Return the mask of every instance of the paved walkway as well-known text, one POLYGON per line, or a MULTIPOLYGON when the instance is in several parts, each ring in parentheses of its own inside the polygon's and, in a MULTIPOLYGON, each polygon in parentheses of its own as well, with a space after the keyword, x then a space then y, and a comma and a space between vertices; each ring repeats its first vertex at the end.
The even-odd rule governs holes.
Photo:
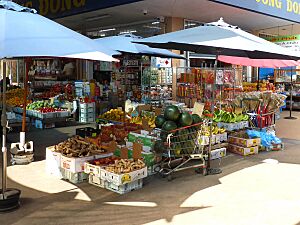
MULTIPOLYGON (((300 131, 300 113, 298 113, 299 120, 294 121, 280 120, 277 124, 277 133, 284 138, 286 149, 280 152, 270 152, 248 157, 242 157, 230 154, 221 161, 214 161, 213 166, 222 168, 224 173, 217 175, 204 177, 191 171, 186 171, 176 174, 175 179, 170 182, 155 176, 146 180, 143 189, 121 196, 106 190, 100 189, 86 183, 78 185, 74 185, 47 175, 44 172, 45 146, 59 142, 74 133, 75 129, 71 127, 40 131, 32 130, 28 135, 28 139, 34 140, 36 153, 38 161, 26 166, 11 166, 8 171, 9 181, 9 186, 18 188, 22 190, 22 207, 17 211, 0 215, 0 225, 35 225, 47 224, 52 225, 78 224, 83 225, 96 224, 111 225, 124 224, 128 225, 143 224, 179 224, 228 225, 294 225, 300 222, 300 182, 298 178, 300 173, 300 131)), ((17 141, 17 135, 10 134, 10 139, 17 141)))

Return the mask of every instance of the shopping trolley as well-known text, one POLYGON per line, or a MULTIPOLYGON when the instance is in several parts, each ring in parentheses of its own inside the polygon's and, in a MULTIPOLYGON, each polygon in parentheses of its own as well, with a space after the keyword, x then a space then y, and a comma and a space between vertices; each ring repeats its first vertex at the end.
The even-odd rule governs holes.
POLYGON ((209 137, 203 135, 203 123, 199 123, 189 126, 180 128, 172 131, 166 134, 166 140, 164 140, 164 147, 165 147, 158 157, 161 159, 159 165, 156 170, 162 177, 166 177, 170 180, 172 180, 172 174, 175 172, 193 168, 198 169, 194 171, 202 171, 202 175, 207 175, 207 167, 206 163, 208 158, 208 153, 204 143, 209 142, 209 137), (197 161, 196 165, 190 161, 197 161))

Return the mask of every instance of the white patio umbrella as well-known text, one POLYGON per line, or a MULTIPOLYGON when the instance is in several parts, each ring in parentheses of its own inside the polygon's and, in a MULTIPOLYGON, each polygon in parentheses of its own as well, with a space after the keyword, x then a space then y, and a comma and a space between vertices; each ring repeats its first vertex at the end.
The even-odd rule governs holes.
POLYGON ((222 18, 218 22, 210 23, 197 27, 174 32, 160 35, 148 38, 135 42, 158 48, 183 50, 206 54, 245 57, 255 59, 275 59, 298 60, 300 56, 297 52, 287 49, 246 32, 235 26, 230 25, 224 22, 222 18))
POLYGON ((123 34, 125 35, 121 35, 95 39, 96 42, 100 44, 108 47, 112 49, 113 50, 126 53, 138 54, 143 55, 156 56, 164 58, 176 58, 183 59, 185 58, 168 50, 155 48, 152 48, 146 45, 135 43, 132 42, 136 41, 143 40, 143 38, 136 36, 132 34, 123 34))
MULTIPOLYGON (((97 44, 92 40, 63 26, 37 14, 36 10, 23 7, 10 1, 0 1, 0 59, 4 60, 8 59, 24 57, 68 57, 107 61, 116 61, 113 57, 104 53, 106 48, 97 44)), ((3 107, 1 123, 3 127, 2 148, 3 155, 2 188, 0 191, 0 211, 10 210, 17 207, 19 204, 20 191, 15 189, 7 189, 6 180, 7 182, 7 158, 6 135, 6 79, 5 80, 6 73, 4 65, 3 74, 5 75, 3 81, 3 107)), ((23 125, 22 130, 25 137, 25 129, 24 122, 26 107, 24 103, 23 125)), ((25 90, 26 92, 27 82, 25 78, 25 90)), ((111 50, 106 51, 111 53, 111 50)), ((26 95, 25 100, 26 103, 26 95)))
MULTIPOLYGON (((155 48, 173 49, 196 52, 196 53, 211 54, 216 55, 214 70, 216 75, 218 56, 222 55, 226 56, 243 57, 251 59, 256 59, 295 60, 299 60, 300 56, 298 53, 282 47, 246 32, 235 26, 230 25, 224 22, 222 18, 218 22, 210 23, 197 27, 147 38, 136 42, 137 43, 145 44, 155 48)), ((208 155, 208 167, 210 174, 219 173, 220 171, 210 170, 210 153, 208 155)), ((210 151, 212 146, 212 121, 211 126, 209 150, 210 151)), ((214 102, 214 97, 215 85, 212 85, 212 97, 211 101, 214 102)), ((214 107, 211 103, 211 111, 214 112, 214 107)))

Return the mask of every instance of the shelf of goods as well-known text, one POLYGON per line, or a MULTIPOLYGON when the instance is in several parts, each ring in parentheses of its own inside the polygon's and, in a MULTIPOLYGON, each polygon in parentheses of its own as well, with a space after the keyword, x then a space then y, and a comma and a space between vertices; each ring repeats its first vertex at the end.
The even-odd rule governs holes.
POLYGON ((159 107, 163 105, 164 101, 173 99, 172 98, 172 91, 173 75, 173 71, 172 73, 173 68, 159 68, 161 69, 150 67, 146 67, 148 68, 143 68, 142 79, 141 77, 142 83, 141 82, 142 88, 142 102, 146 104, 151 104, 152 106, 159 107))

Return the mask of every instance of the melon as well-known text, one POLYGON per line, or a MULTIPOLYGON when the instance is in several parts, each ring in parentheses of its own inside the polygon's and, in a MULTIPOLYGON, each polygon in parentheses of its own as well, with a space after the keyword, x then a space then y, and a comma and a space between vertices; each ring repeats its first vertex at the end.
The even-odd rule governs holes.
POLYGON ((162 127, 166 120, 165 120, 164 116, 160 115, 161 116, 157 116, 155 120, 155 124, 157 128, 162 128, 162 127))
POLYGON ((164 116, 166 120, 175 121, 177 121, 178 120, 180 116, 180 112, 177 106, 171 105, 173 106, 167 106, 164 112, 164 116))
POLYGON ((193 121, 193 119, 191 115, 187 112, 183 112, 180 116, 179 121, 180 125, 184 127, 184 126, 188 126, 192 125, 193 121))
POLYGON ((167 121, 163 124, 162 129, 166 131, 171 131, 177 129, 177 124, 173 121, 167 121))
POLYGON ((193 124, 201 123, 202 121, 201 117, 197 114, 192 114, 193 124))

